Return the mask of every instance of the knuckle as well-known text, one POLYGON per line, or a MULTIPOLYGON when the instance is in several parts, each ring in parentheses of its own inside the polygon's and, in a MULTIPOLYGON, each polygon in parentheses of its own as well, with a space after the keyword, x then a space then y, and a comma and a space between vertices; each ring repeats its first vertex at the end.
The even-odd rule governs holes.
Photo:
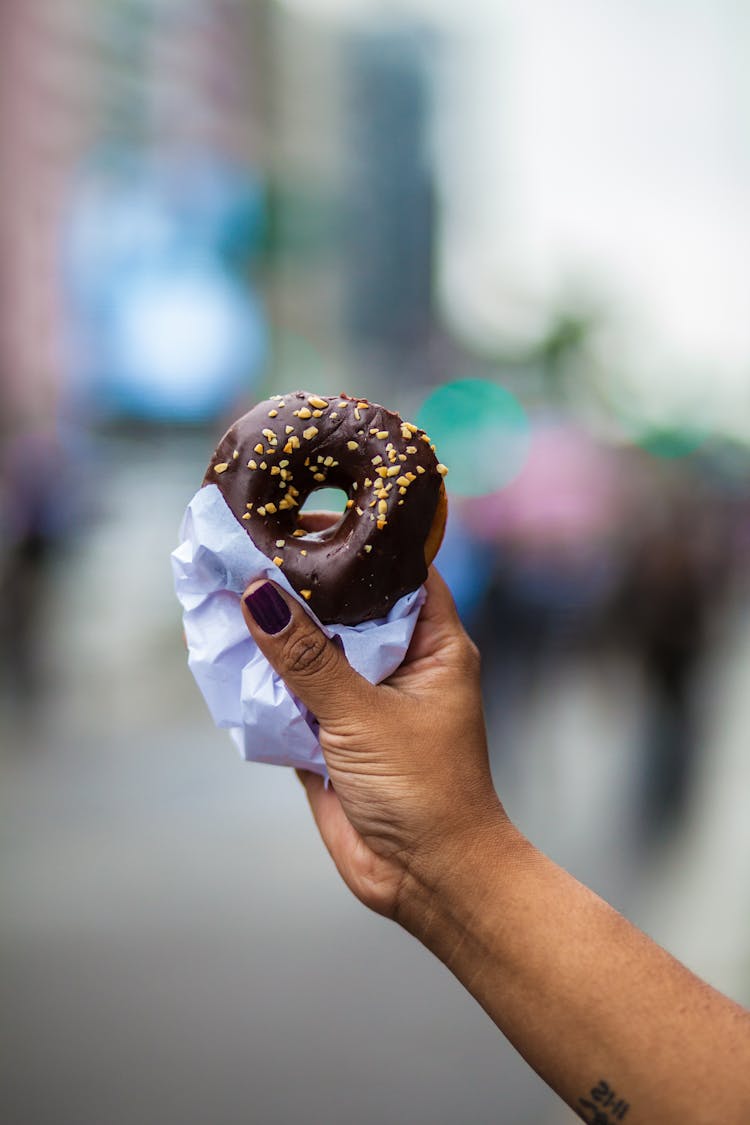
POLYGON ((294 634, 286 641, 282 654, 283 665, 291 675, 302 677, 321 674, 335 659, 335 655, 326 637, 318 630, 308 629, 294 634))
POLYGON ((466 671, 474 673, 479 673, 481 658, 479 650, 475 643, 465 633, 461 639, 459 650, 459 657, 460 663, 466 671))

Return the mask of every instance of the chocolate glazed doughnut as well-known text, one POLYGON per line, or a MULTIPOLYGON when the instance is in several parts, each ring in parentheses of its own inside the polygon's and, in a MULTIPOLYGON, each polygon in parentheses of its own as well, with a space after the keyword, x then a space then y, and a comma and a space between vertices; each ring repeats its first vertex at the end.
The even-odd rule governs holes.
POLYGON ((280 567, 296 591, 304 597, 322 622, 352 624, 385 616, 397 599, 421 585, 442 538, 447 508, 443 478, 448 469, 439 464, 427 434, 379 405, 347 396, 321 396, 298 391, 260 403, 232 425, 217 446, 202 485, 216 484, 236 519, 244 526, 257 547, 280 567), (298 511, 312 491, 327 486, 342 489, 348 497, 341 521, 324 533, 308 533, 298 526, 298 511))

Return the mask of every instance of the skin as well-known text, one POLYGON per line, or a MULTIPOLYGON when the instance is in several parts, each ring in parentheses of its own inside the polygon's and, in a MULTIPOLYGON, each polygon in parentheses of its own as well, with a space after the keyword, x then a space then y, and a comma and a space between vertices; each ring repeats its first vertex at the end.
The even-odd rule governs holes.
MULTIPOLYGON (((718 1121, 740 1125, 750 1120, 750 1013, 700 980, 582 884, 539 852, 511 823, 492 785, 480 693, 478 652, 461 626, 448 588, 433 567, 427 582, 427 596, 405 661, 387 681, 373 686, 351 669, 342 651, 327 640, 296 601, 285 598, 293 614, 290 623, 274 637, 262 632, 243 603, 247 626, 265 656, 320 722, 320 740, 332 782, 328 790, 318 775, 300 774, 319 832, 344 882, 364 905, 402 925, 447 965, 535 1070, 586 1121, 601 1125, 625 1119, 629 1125, 714 1125, 718 1121)), ((324 527, 327 516, 308 518, 312 527, 324 527)))

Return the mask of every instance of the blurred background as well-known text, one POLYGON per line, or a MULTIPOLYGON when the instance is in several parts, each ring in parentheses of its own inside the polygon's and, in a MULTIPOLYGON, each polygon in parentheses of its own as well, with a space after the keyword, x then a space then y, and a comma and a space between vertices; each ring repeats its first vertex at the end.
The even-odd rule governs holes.
POLYGON ((750 1003, 750 757, 750 475, 750 81, 746 64, 750 9, 733 1, 463 0, 2 0, 0 8, 0 708, 1 771, 0 1118, 5 1125, 277 1125, 558 1124, 572 1119, 457 984, 406 935, 366 912, 346 893, 318 841, 298 784, 288 771, 239 762, 225 734, 214 729, 187 669, 169 564, 182 513, 227 422, 267 394, 297 389, 371 396, 427 427, 449 468, 450 523, 439 561, 481 651, 493 770, 511 817, 539 845, 719 988, 750 1003))

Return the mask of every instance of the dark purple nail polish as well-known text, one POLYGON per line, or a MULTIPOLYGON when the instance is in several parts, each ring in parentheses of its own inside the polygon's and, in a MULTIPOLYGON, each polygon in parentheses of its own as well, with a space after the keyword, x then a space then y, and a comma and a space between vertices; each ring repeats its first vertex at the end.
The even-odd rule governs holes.
POLYGON ((291 619, 291 611, 285 601, 270 582, 267 582, 245 597, 244 601, 253 618, 260 628, 267 634, 274 635, 282 631, 291 619))

